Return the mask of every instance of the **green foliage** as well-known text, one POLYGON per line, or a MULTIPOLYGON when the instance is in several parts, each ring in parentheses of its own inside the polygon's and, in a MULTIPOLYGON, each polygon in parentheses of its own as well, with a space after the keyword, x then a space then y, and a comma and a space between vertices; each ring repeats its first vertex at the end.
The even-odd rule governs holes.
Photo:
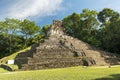
POLYGON ((36 43, 42 42, 44 39, 44 35, 42 34, 38 34, 36 35, 35 35, 32 41, 33 44, 36 43))
MULTIPOLYGON (((119 44, 120 36, 120 30, 119 32, 120 26, 120 14, 117 12, 113 10, 108 8, 104 8, 102 11, 98 12, 94 10, 84 9, 80 14, 76 13, 74 13, 65 17, 63 20, 63 25, 65 28, 65 32, 69 35, 84 41, 92 45, 97 47, 101 47, 103 49, 111 52, 120 53, 120 47, 119 49, 120 43, 119 44)), ((48 37, 48 32, 50 28, 50 25, 44 25, 41 30, 40 26, 37 26, 34 21, 26 20, 28 19, 23 20, 13 19, 6 18, 4 21, 0 21, 0 58, 7 56, 11 54, 34 44, 40 42, 44 42, 44 39, 48 37)))
POLYGON ((108 8, 104 8, 103 10, 99 12, 98 16, 98 20, 102 23, 101 26, 105 26, 109 24, 111 22, 115 21, 119 19, 120 15, 119 13, 113 10, 108 8))
MULTIPOLYGON (((5 21, 2 22, 0 22, 0 27, 1 27, 1 35, 3 37, 3 40, 6 39, 6 41, 8 44, 7 44, 9 47, 6 49, 9 50, 9 54, 11 54, 12 53, 12 47, 14 45, 12 42, 14 38, 15 39, 14 35, 16 35, 17 32, 17 30, 19 26, 19 23, 20 21, 16 19, 9 19, 7 18, 5 19, 5 21)), ((1 42, 2 44, 4 44, 1 42)), ((4 41, 3 41, 4 42, 4 41)))
POLYGON ((41 32, 44 37, 44 38, 48 36, 48 33, 47 33, 51 26, 49 25, 45 25, 45 27, 44 25, 41 31, 41 32))
POLYGON ((99 12, 98 16, 98 20, 103 24, 99 25, 103 27, 101 28, 100 28, 98 32, 99 40, 101 41, 101 45, 100 46, 104 49, 110 52, 119 53, 120 53, 120 47, 119 49, 120 44, 119 39, 120 41, 120 14, 117 12, 108 8, 107 8, 103 9, 103 10, 99 12))
POLYGON ((68 16, 63 19, 63 24, 66 30, 66 33, 70 35, 86 42, 94 46, 99 47, 100 47, 105 50, 108 51, 116 53, 120 53, 120 47, 119 49, 120 44, 119 39, 120 41, 120 29, 119 31, 120 25, 120 14, 117 12, 108 8, 104 8, 106 9, 101 10, 103 11, 97 12, 93 10, 84 9, 81 14, 74 13, 68 16))
POLYGON ((35 22, 27 20, 26 18, 22 23, 21 21, 20 27, 21 25, 20 30, 21 28, 21 34, 22 32, 24 39, 25 37, 25 43, 24 47, 30 46, 32 42, 32 37, 33 39, 34 35, 40 32, 40 27, 35 24, 35 22))
POLYGON ((0 58, 5 57, 3 56, 7 56, 11 54, 27 47, 35 43, 37 43, 39 39, 37 38, 44 38, 42 37, 40 37, 36 38, 36 35, 40 35, 42 36, 42 33, 39 31, 41 31, 39 26, 36 25, 35 22, 31 21, 26 19, 22 21, 17 19, 12 19, 6 18, 5 21, 0 21, 0 58))
POLYGON ((31 47, 27 47, 29 48, 24 49, 12 54, 9 56, 3 57, 5 58, 0 59, 0 64, 6 64, 8 60, 14 60, 18 54, 22 54, 20 53, 27 51, 31 49, 31 47))
POLYGON ((74 14, 68 16, 63 19, 63 24, 66 30, 66 33, 72 36, 76 37, 76 33, 78 33, 80 28, 79 24, 80 22, 79 17, 80 19, 80 15, 76 13, 72 13, 74 14))
MULTIPOLYGON (((7 61, 10 60, 14 60, 18 54, 22 54, 20 53, 25 52, 31 49, 31 47, 27 47, 29 48, 24 49, 12 54, 9 56, 3 57, 5 58, 0 59, 0 65, 5 65, 9 67, 14 71, 14 70, 18 70, 18 66, 16 65, 7 64, 7 61)), ((4 71, 0 71, 1 72, 5 71, 3 70, 4 71)))
POLYGON ((93 10, 84 9, 82 12, 83 13, 77 14, 78 13, 73 13, 73 14, 68 16, 63 19, 63 24, 66 30, 66 33, 72 36, 84 41, 89 43, 94 44, 93 39, 96 43, 97 41, 97 40, 95 36, 96 35, 96 31, 97 27, 99 24, 96 18, 97 14, 97 12, 93 10))
POLYGON ((112 22, 109 26, 105 28, 105 32, 103 36, 104 38, 103 37, 102 42, 104 45, 102 45, 103 48, 111 52, 120 53, 120 46, 119 48, 120 44, 120 41, 119 43, 120 37, 120 20, 112 22))

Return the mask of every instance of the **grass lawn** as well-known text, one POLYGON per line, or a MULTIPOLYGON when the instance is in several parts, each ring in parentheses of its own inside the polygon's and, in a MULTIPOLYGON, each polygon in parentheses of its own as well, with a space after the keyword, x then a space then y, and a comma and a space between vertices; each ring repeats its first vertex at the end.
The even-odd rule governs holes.
POLYGON ((19 54, 21 54, 21 52, 24 52, 31 49, 31 47, 27 47, 29 48, 24 49, 12 54, 12 55, 4 57, 5 58, 0 59, 0 64, 6 64, 8 60, 12 60, 19 54))
POLYGON ((79 67, 75 67, 63 68, 54 69, 40 70, 30 71, 26 71, 10 72, 4 72, 0 73, 0 80, 120 80, 120 66, 113 66, 110 68, 103 66, 105 67, 90 67, 84 68, 80 66, 79 67))
MULTIPOLYGON (((0 80, 120 80, 120 65, 118 66, 113 66, 110 68, 107 67, 109 66, 97 67, 90 67, 84 68, 80 66, 78 67, 60 68, 56 69, 37 70, 31 71, 23 71, 9 72, 1 68, 0 69, 0 80)), ((30 50, 31 47, 27 48, 11 55, 3 58, 1 59, 0 60, 0 64, 4 64, 9 60, 14 59, 16 56, 17 55, 21 53, 22 52, 26 52, 24 51, 30 50)), ((13 67, 15 67, 16 70, 17 66, 13 66, 11 66, 13 67)), ((12 65, 8 65, 8 66, 12 67, 10 66, 12 65)))
POLYGON ((0 68, 0 73, 7 72, 8 72, 8 71, 2 68, 0 68))

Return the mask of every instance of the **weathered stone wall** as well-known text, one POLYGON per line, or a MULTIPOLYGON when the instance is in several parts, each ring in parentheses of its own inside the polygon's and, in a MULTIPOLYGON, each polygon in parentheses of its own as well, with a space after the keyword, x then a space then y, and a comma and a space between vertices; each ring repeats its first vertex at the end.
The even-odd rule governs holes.
POLYGON ((24 53, 19 54, 16 58, 15 60, 16 64, 18 64, 20 69, 25 70, 43 69, 52 68, 58 68, 65 67, 76 66, 83 65, 87 66, 92 65, 104 65, 113 64, 113 60, 115 64, 120 64, 120 60, 117 57, 111 58, 110 54, 100 50, 95 49, 88 44, 84 42, 70 36, 65 35, 64 30, 62 26, 62 22, 60 21, 54 20, 50 30, 49 32, 50 34, 48 38, 48 39, 45 40, 44 43, 39 43, 33 46, 31 50, 24 53))
MULTIPOLYGON (((33 67, 37 66, 36 69, 47 68, 53 68, 60 67, 58 68, 62 67, 66 67, 70 66, 79 65, 83 62, 81 62, 81 57, 80 56, 78 57, 74 57, 74 55, 70 50, 64 49, 52 49, 54 50, 46 49, 47 50, 42 49, 42 50, 39 51, 41 52, 36 52, 36 55, 35 53, 32 59, 28 61, 28 65, 32 65, 32 67, 35 66, 33 67)), ((26 69, 25 66, 23 69, 27 70, 26 69)), ((35 68, 31 68, 29 69, 33 69, 35 68)))
POLYGON ((53 25, 56 27, 60 27, 58 28, 62 27, 62 21, 57 20, 53 20, 53 25))
POLYGON ((51 35, 57 35, 55 34, 59 35, 63 35, 64 34, 63 30, 64 28, 62 26, 62 21, 55 20, 54 19, 53 24, 51 27, 50 31, 47 32, 51 35))

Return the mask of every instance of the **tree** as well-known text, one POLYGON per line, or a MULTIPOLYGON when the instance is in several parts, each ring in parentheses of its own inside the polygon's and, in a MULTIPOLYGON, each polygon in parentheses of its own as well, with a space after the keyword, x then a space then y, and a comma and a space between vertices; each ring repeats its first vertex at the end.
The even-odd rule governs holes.
POLYGON ((9 48, 9 54, 13 53, 12 52, 12 47, 14 44, 12 42, 12 38, 13 40, 15 35, 16 35, 18 29, 19 31, 18 27, 19 29, 19 22, 21 22, 17 19, 12 19, 6 18, 5 21, 1 22, 0 24, 2 28, 2 31, 1 31, 5 38, 6 37, 7 37, 9 42, 8 41, 9 45, 8 44, 9 48))
POLYGON ((32 40, 32 39, 34 36, 36 34, 40 32, 40 27, 35 24, 35 22, 27 20, 26 18, 23 22, 22 21, 20 25, 21 31, 21 32, 23 36, 25 39, 25 43, 24 47, 30 46, 32 44, 30 44, 32 40))
POLYGON ((100 27, 101 26, 98 32, 99 32, 98 35, 99 36, 98 40, 100 40, 101 44, 100 46, 105 50, 110 52, 119 53, 120 49, 118 46, 120 46, 119 39, 120 41, 120 35, 119 37, 120 33, 120 25, 119 27, 120 23, 119 25, 120 21, 120 17, 119 13, 113 10, 108 8, 104 8, 103 10, 99 12, 98 17, 98 19, 101 23, 100 27))
POLYGON ((119 43, 120 37, 120 20, 116 20, 118 21, 111 22, 111 24, 107 27, 105 29, 104 35, 102 36, 103 38, 102 39, 102 43, 103 45, 102 46, 105 50, 116 53, 120 53, 120 46, 119 48, 120 44, 120 41, 119 43))
POLYGON ((87 42, 90 43, 95 43, 93 42, 98 40, 95 40, 95 38, 96 30, 99 24, 99 22, 98 22, 96 17, 98 13, 94 10, 92 10, 84 9, 80 15, 80 22, 82 29, 79 36, 79 39, 83 39, 82 40, 87 42))
POLYGON ((103 10, 99 12, 98 16, 98 20, 102 23, 101 26, 106 26, 110 24, 110 23, 119 19, 119 13, 113 10, 108 8, 104 8, 103 10))
POLYGON ((96 17, 98 13, 94 10, 92 10, 84 9, 80 15, 82 17, 80 19, 83 27, 81 28, 85 29, 90 30, 94 28, 95 29, 99 24, 96 18, 96 17))
POLYGON ((95 40, 97 43, 96 37, 95 39, 96 30, 99 24, 99 22, 97 20, 96 15, 97 17, 97 12, 93 10, 84 9, 82 12, 83 13, 77 14, 78 13, 73 13, 73 14, 68 16, 63 19, 63 24, 66 29, 67 34, 71 35, 72 36, 87 42, 93 44, 95 40))
POLYGON ((2 34, 0 34, 0 58, 1 58, 8 55, 9 53, 9 42, 8 44, 9 40, 8 42, 9 39, 2 34))
POLYGON ((41 32, 41 34, 45 37, 43 38, 48 37, 48 32, 51 26, 52 25, 46 25, 42 27, 41 32))
POLYGON ((22 21, 17 19, 11 19, 7 18, 3 21, 0 21, 0 54, 1 52, 0 57, 1 58, 5 56, 7 56, 13 53, 18 51, 19 50, 26 48, 26 47, 38 42, 38 40, 41 40, 41 33, 40 27, 35 24, 35 23, 36 22, 30 21, 26 19, 22 21), (38 37, 39 35, 40 37, 38 37))
POLYGON ((78 35, 75 33, 78 33, 80 28, 79 24, 80 26, 80 15, 76 13, 72 13, 74 14, 68 16, 63 19, 63 24, 66 30, 66 33, 72 36, 76 37, 78 35))

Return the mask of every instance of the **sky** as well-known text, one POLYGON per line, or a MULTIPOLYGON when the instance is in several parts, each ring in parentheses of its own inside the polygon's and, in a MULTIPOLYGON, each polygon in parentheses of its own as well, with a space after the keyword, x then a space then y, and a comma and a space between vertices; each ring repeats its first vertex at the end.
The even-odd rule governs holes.
POLYGON ((53 20, 61 20, 66 16, 72 14, 73 12, 80 13, 82 12, 82 10, 87 8, 88 9, 93 10, 100 11, 104 8, 110 8, 118 12, 120 12, 120 0, 0 0, 0 20, 4 20, 6 17, 9 18, 14 18, 22 20, 27 18, 28 19, 36 22, 37 25, 42 26, 46 25, 47 24, 51 24, 53 20))

